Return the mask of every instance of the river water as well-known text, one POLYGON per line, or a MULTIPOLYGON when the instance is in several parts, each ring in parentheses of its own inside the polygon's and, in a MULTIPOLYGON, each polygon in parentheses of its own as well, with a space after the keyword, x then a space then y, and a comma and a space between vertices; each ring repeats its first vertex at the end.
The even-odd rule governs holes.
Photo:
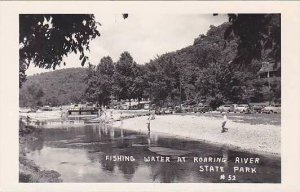
POLYGON ((32 160, 43 169, 50 170, 54 170, 60 173, 63 182, 131 182, 136 183, 161 182, 166 183, 173 182, 208 183, 229 182, 252 183, 281 183, 281 162, 279 158, 275 158, 262 156, 230 149, 224 146, 217 146, 197 141, 173 137, 157 133, 145 134, 111 127, 101 124, 96 124, 73 126, 61 126, 58 124, 48 129, 43 129, 37 136, 37 140, 26 143, 27 157, 32 160), (236 157, 241 158, 259 158, 259 162, 250 164, 239 164, 235 163, 236 157), (197 162, 204 161, 205 157, 219 158, 227 158, 226 162, 197 162), (135 161, 115 161, 114 156, 121 158, 132 156, 135 161), (178 162, 178 156, 185 157, 185 162, 178 162), (148 157, 157 158, 158 155, 159 159, 152 159, 153 161, 147 163, 148 157), (243 171, 239 168, 235 173, 233 168, 238 166, 243 167, 243 171), (168 157, 171 162, 163 162, 168 157), (219 168, 223 166, 224 174, 219 168), (246 167, 249 167, 250 173, 246 171, 246 167), (207 168, 204 166, 213 166, 207 168))

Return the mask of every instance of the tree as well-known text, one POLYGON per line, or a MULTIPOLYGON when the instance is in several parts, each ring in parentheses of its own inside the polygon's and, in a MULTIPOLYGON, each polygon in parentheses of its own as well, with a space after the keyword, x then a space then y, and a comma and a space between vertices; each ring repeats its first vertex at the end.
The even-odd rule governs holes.
POLYGON ((228 14, 229 20, 231 24, 227 29, 224 35, 225 39, 229 41, 234 38, 238 38, 238 51, 234 63, 241 65, 246 65, 250 64, 254 58, 259 60, 269 58, 273 59, 276 63, 277 66, 280 65, 281 55, 281 18, 280 14, 228 14))
POLYGON ((145 73, 143 69, 144 69, 142 65, 137 65, 139 64, 134 63, 132 67, 133 77, 132 84, 130 87, 129 94, 130 92, 130 98, 137 99, 138 99, 139 102, 144 96, 145 84, 144 72, 145 73))
POLYGON ((123 52, 120 57, 118 62, 116 63, 115 68, 115 72, 113 77, 114 83, 113 90, 114 94, 118 100, 123 99, 131 99, 132 93, 132 89, 130 90, 131 85, 132 87, 133 81, 133 67, 135 62, 133 60, 132 56, 127 52, 123 52))
POLYGON ((180 92, 180 76, 178 64, 173 54, 165 54, 153 60, 149 63, 145 65, 145 81, 146 89, 145 89, 151 100, 158 104, 163 105, 170 102, 175 102, 173 101, 179 102, 181 97, 180 92))
POLYGON ((98 65, 96 69, 96 73, 103 76, 104 75, 105 75, 110 78, 113 76, 114 72, 114 64, 112 58, 110 56, 106 56, 101 59, 99 64, 98 65))
POLYGON ((21 87, 26 78, 25 72, 31 63, 40 68, 52 68, 54 69, 62 63, 63 57, 72 52, 80 54, 81 65, 84 65, 88 58, 85 53, 85 52, 89 50, 89 41, 100 35, 96 25, 101 25, 95 21, 94 15, 90 14, 72 14, 68 15, 64 14, 20 14, 19 19, 19 42, 20 46, 19 53, 19 71, 20 69, 19 86, 21 87))
POLYGON ((103 57, 100 61, 96 68, 94 66, 90 65, 89 69, 87 82, 88 86, 85 92, 87 100, 93 102, 98 102, 98 104, 102 105, 106 105, 109 103, 111 95, 112 95, 112 89, 113 83, 112 79, 114 72, 114 64, 110 56, 107 57, 103 57))
POLYGON ((20 105, 24 106, 28 106, 32 107, 41 106, 42 104, 42 100, 41 100, 44 96, 45 95, 43 90, 39 84, 34 83, 28 86, 27 85, 25 92, 23 92, 24 96, 21 98, 20 99, 20 105))
POLYGON ((235 70, 234 66, 229 63, 211 63, 208 67, 203 69, 199 75, 196 82, 196 86, 197 90, 200 94, 202 96, 208 97, 212 107, 216 107, 224 102, 242 103, 249 103, 253 95, 253 83, 250 81, 256 77, 253 74, 248 72, 235 70))

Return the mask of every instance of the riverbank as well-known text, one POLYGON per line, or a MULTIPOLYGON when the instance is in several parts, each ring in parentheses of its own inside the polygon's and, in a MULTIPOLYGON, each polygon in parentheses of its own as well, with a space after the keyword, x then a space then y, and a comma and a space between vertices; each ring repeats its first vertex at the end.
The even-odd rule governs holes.
MULTIPOLYGON (((207 143, 219 145, 233 148, 249 152, 257 153, 263 155, 270 155, 280 157, 281 139, 281 121, 280 114, 238 114, 231 113, 227 114, 228 120, 226 126, 230 130, 225 133, 221 133, 222 114, 218 113, 209 113, 201 114, 187 113, 185 114, 159 115, 153 120, 151 120, 151 131, 172 136, 187 138, 195 140, 203 141, 207 143)), ((115 127, 147 133, 148 131, 147 126, 148 120, 147 111, 133 110, 114 110, 110 111, 108 110, 103 116, 89 120, 88 123, 107 123, 115 127)), ((61 111, 44 112, 19 114, 24 117, 28 116, 32 119, 42 121, 61 120, 61 111)))
POLYGON ((26 144, 33 142, 37 139, 35 135, 39 130, 36 128, 32 126, 27 126, 22 122, 20 122, 19 141, 19 182, 24 183, 48 183, 55 182, 53 183, 62 182, 60 175, 58 172, 51 170, 43 170, 38 166, 31 160, 29 160, 26 156, 26 144))
MULTIPOLYGON (((166 115, 158 116, 153 120, 151 120, 151 132, 155 132, 202 141, 213 144, 234 148, 245 151, 266 155, 270 155, 280 157, 281 140, 280 139, 281 132, 280 125, 269 123, 264 124, 250 123, 256 120, 254 116, 252 121, 241 121, 231 120, 229 115, 229 120, 225 126, 230 130, 225 133, 221 133, 222 116, 219 114, 211 116, 201 114, 183 115, 179 115, 166 115)), ((137 117, 111 123, 112 126, 115 127, 147 133, 148 132, 147 125, 148 121, 146 116, 142 117, 137 117)), ((280 115, 278 117, 280 120, 280 115)))

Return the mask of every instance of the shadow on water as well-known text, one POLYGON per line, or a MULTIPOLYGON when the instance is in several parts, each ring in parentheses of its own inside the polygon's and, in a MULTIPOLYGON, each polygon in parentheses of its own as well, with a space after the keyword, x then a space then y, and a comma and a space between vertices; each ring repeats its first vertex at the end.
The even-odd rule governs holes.
POLYGON ((28 154, 28 158, 34 160, 36 164, 45 169, 51 169, 59 172, 64 182, 162 182, 166 183, 173 182, 243 182, 247 183, 252 182, 277 183, 281 182, 281 161, 266 157, 254 154, 232 150, 225 147, 219 147, 201 142, 162 136, 155 133, 147 134, 110 127, 106 125, 84 125, 86 126, 43 129, 39 134, 37 140, 27 143, 28 154), (235 176, 236 180, 232 181, 226 180, 220 180, 221 172, 200 171, 200 166, 207 166, 224 166, 226 176, 231 175, 235 176), (251 157, 260 159, 258 164, 235 164, 235 157, 243 158, 247 158, 251 157), (194 162, 194 158, 198 159, 202 157, 216 157, 229 159, 225 162, 194 162), (256 173, 233 173, 233 166, 255 167, 256 173), (186 156, 186 162, 177 162, 177 156, 186 156), (168 156, 171 162, 162 162, 161 157, 165 160, 168 156), (149 157, 153 157, 153 161, 149 162, 144 161, 149 157), (129 158, 134 158, 134 161, 130 161, 129 158), (156 157, 161 158, 157 161, 156 157))

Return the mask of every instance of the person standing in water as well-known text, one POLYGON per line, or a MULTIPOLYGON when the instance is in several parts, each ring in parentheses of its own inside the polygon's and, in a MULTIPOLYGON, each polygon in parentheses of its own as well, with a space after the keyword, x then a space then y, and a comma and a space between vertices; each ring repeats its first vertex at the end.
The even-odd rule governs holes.
POLYGON ((223 133, 229 130, 227 129, 229 128, 225 128, 225 126, 227 122, 227 117, 226 113, 223 113, 223 120, 222 125, 222 129, 221 133, 223 133))

